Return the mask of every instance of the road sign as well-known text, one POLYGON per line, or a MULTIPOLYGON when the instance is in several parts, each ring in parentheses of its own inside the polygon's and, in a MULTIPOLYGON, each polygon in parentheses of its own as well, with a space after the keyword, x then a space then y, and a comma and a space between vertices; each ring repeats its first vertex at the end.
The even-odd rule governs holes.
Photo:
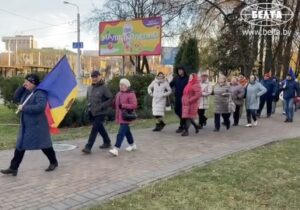
POLYGON ((83 48, 83 42, 73 42, 73 48, 77 49, 78 48, 83 48))

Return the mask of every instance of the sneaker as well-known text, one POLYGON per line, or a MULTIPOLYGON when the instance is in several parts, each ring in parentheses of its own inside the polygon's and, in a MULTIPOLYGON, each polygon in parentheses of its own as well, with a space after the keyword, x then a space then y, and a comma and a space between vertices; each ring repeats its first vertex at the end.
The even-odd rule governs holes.
POLYGON ((115 146, 114 148, 109 150, 110 153, 115 156, 118 156, 118 150, 115 146))
POLYGON ((246 127, 252 127, 252 125, 253 124, 249 123, 244 126, 246 127))
POLYGON ((137 147, 135 143, 133 144, 128 146, 125 150, 129 152, 130 152, 137 149, 137 147))
POLYGON ((256 122, 255 120, 253 123, 254 126, 257 126, 258 124, 257 120, 256 122))

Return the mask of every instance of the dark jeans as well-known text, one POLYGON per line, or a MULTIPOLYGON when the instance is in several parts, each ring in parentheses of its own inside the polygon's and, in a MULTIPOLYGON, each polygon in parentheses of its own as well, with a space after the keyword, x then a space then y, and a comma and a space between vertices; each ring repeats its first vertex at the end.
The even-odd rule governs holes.
POLYGON ((125 135, 126 137, 128 142, 131 146, 134 142, 134 140, 128 124, 120 124, 119 130, 117 136, 117 138, 116 142, 115 147, 120 148, 124 139, 125 135))
POLYGON ((294 112, 294 98, 289 98, 291 99, 284 99, 284 104, 286 115, 286 119, 291 120, 293 120, 294 112))
MULTIPOLYGON (((17 170, 23 159, 25 152, 25 150, 21 150, 15 149, 14 156, 12 160, 11 161, 10 168, 14 170, 17 170)), ((47 157, 51 165, 52 164, 56 164, 57 162, 56 156, 53 147, 48 148, 42 149, 41 149, 43 152, 47 157)))
POLYGON ((198 109, 199 123, 200 126, 204 126, 206 124, 207 118, 205 115, 205 111, 207 110, 203 109, 198 109))
POLYGON ((241 106, 240 105, 236 105, 236 109, 234 113, 233 112, 234 125, 238 125, 239 124, 239 120, 241 116, 240 114, 240 110, 241 106))
POLYGON ((261 113, 264 107, 265 103, 267 104, 267 116, 271 116, 272 110, 272 106, 273 98, 260 97, 260 101, 259 110, 257 112, 258 115, 261 115, 261 113))
POLYGON ((250 125, 251 121, 251 116, 254 122, 255 121, 257 120, 256 115, 256 110, 252 109, 248 109, 246 110, 247 116, 247 121, 250 125))
POLYGON ((94 145, 98 133, 102 136, 103 140, 103 143, 109 145, 111 144, 111 141, 103 124, 104 122, 105 115, 99 115, 92 118, 93 123, 91 132, 90 133, 88 141, 86 145, 86 149, 87 148, 91 149, 93 147, 93 143, 94 145))
POLYGON ((224 121, 224 123, 228 130, 230 127, 230 113, 226 113, 222 114, 215 113, 214 118, 215 124, 215 128, 219 130, 221 125, 221 114, 222 116, 222 117, 224 121))

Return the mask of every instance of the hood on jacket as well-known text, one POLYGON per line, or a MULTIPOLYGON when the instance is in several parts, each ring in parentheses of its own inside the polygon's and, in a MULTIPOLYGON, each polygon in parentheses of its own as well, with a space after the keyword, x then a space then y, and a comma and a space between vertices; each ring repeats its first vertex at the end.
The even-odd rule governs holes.
POLYGON ((179 76, 178 72, 180 68, 181 69, 184 71, 184 77, 188 77, 187 71, 188 67, 186 66, 178 66, 180 67, 176 67, 174 72, 175 72, 176 75, 179 76))

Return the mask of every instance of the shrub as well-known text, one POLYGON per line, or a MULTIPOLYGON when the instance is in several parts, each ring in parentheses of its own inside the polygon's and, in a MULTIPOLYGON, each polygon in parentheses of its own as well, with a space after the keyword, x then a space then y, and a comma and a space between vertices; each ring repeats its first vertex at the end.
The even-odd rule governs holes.
POLYGON ((86 104, 87 104, 86 98, 81 98, 75 100, 71 108, 67 114, 64 119, 61 123, 59 127, 77 127, 87 125, 90 123, 87 112, 87 108, 86 104))
POLYGON ((22 77, 13 77, 9 78, 1 79, 0 85, 1 93, 2 96, 4 100, 4 105, 8 107, 10 109, 15 109, 16 107, 16 106, 13 102, 13 97, 15 90, 23 84, 24 80, 24 78, 22 77))
MULTIPOLYGON (((131 88, 136 94, 138 102, 138 110, 146 110, 147 106, 150 106, 151 108, 151 103, 144 104, 145 102, 145 96, 148 96, 147 88, 152 81, 154 80, 155 76, 151 74, 146 74, 148 75, 133 75, 125 77, 131 82, 131 88)), ((119 82, 121 78, 122 77, 115 77, 115 78, 111 80, 108 84, 108 87, 115 96, 118 91, 119 91, 119 82)))

